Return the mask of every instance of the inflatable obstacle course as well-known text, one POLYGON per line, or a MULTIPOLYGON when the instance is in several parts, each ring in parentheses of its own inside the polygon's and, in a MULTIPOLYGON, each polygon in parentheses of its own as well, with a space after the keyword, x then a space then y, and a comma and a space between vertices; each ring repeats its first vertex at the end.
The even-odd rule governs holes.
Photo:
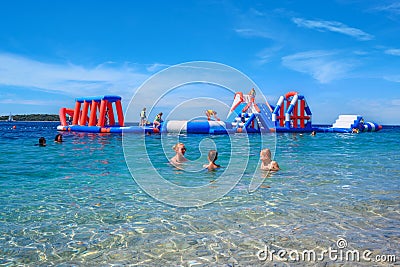
POLYGON ((272 118, 276 128, 276 131, 280 131, 307 132, 315 131, 317 129, 312 127, 311 121, 312 115, 311 111, 303 95, 300 95, 296 92, 288 92, 288 93, 280 97, 273 111, 272 118))
POLYGON ((61 108, 59 114, 61 124, 56 130, 98 133, 118 133, 127 132, 147 134, 168 132, 173 133, 208 134, 253 133, 282 132, 339 132, 344 133, 374 131, 379 131, 383 127, 373 122, 367 122, 359 115, 341 115, 331 127, 313 127, 312 122, 312 115, 311 110, 304 96, 292 91, 280 96, 275 106, 271 106, 268 102, 262 103, 256 103, 254 95, 236 92, 226 121, 205 120, 187 121, 181 121, 173 120, 161 123, 160 127, 148 126, 125 126, 124 118, 120 96, 111 95, 75 98, 75 105, 74 109, 61 108))
POLYGON ((369 132, 378 131, 382 129, 382 126, 372 122, 364 122, 364 120, 362 116, 358 115, 339 115, 338 119, 335 122, 329 129, 330 129, 334 132, 342 132, 347 133, 352 132, 356 133, 363 132, 369 132))
POLYGON ((60 108, 59 114, 61 125, 56 129, 67 131, 98 132, 110 132, 111 128, 120 127, 124 127, 124 119, 121 102, 121 97, 119 96, 106 95, 106 96, 85 97, 77 98, 75 100, 75 109, 60 108), (67 123, 67 114, 70 119, 71 123, 67 123), (115 116, 114 114, 117 114, 117 121, 115 116))

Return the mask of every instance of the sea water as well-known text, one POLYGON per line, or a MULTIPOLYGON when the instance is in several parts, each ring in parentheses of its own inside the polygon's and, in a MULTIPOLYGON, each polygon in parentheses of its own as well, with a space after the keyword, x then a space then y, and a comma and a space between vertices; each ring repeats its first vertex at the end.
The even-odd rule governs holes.
POLYGON ((318 133, 315 137, 308 134, 279 134, 268 137, 267 143, 261 143, 259 135, 245 136, 176 135, 126 136, 110 134, 62 133, 64 143, 54 143, 57 123, 22 122, 3 123, 0 128, 0 266, 26 265, 33 266, 137 265, 142 266, 233 266, 342 264, 353 265, 375 265, 381 262, 392 264, 400 258, 400 127, 385 127, 380 132, 355 134, 318 133), (147 175, 151 182, 154 169, 170 182, 183 187, 207 186, 211 188, 232 162, 230 156, 246 160, 247 170, 237 166, 238 182, 230 192, 208 204, 191 207, 177 207, 158 200, 144 191, 134 180, 135 172, 147 175), (187 149, 186 156, 190 161, 205 165, 207 149, 214 147, 219 151, 218 163, 222 165, 221 169, 211 173, 205 170, 185 171, 169 165, 167 158, 173 155, 171 145, 177 141, 185 143, 187 149), (249 193, 249 185, 252 181, 254 168, 258 168, 259 150, 266 144, 272 149, 281 168, 277 173, 263 175, 262 184, 249 193), (145 157, 149 158, 154 168, 144 165, 130 171, 124 151, 125 141, 129 141, 130 157, 145 142, 147 155, 136 155, 139 162, 145 157), (232 146, 243 143, 248 149, 233 155, 229 154, 232 146), (35 146, 42 135, 47 139, 47 147, 35 146), (304 258, 304 251, 316 253, 316 257, 304 258))

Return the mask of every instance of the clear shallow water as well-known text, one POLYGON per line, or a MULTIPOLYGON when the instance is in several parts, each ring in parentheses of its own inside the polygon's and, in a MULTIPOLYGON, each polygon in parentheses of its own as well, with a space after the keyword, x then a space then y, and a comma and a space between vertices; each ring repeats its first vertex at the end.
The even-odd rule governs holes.
MULTIPOLYGON (((251 178, 251 167, 257 165, 259 144, 257 137, 250 137, 251 143, 249 168, 234 189, 221 199, 205 206, 192 208, 177 208, 162 203, 147 195, 132 179, 124 158, 121 136, 63 133, 64 144, 53 143, 57 123, 0 123, 0 266, 26 265, 32 266, 43 265, 94 265, 187 266, 201 264, 214 266, 251 265, 271 265, 270 261, 261 261, 256 253, 267 246, 273 249, 304 250, 336 248, 336 240, 345 237, 349 249, 370 250, 373 255, 396 255, 400 261, 400 128, 388 128, 378 133, 348 134, 320 134, 316 136, 284 134, 277 135, 276 159, 283 170, 266 179, 260 188, 251 194, 247 191, 251 178), (34 145, 41 135, 47 138, 47 147, 39 147, 34 145), (12 125, 18 126, 14 131, 12 125)), ((209 182, 217 179, 224 171, 211 172, 199 171, 194 176, 175 169, 168 165, 160 146, 159 136, 149 136, 146 142, 152 162, 175 183, 183 186, 214 185, 209 182)), ((188 148, 187 157, 192 160, 203 161, 205 152, 197 145, 212 138, 220 154, 218 162, 225 167, 228 163, 229 138, 225 136, 179 136, 188 148)), ((274 263, 281 265, 310 264, 315 262, 286 262, 275 259, 274 263)), ((167 145, 176 142, 176 136, 167 136, 167 145)), ((170 154, 170 148, 166 146, 165 151, 170 154)), ((360 262, 366 266, 374 263, 360 262)), ((232 142, 241 142, 239 137, 232 142)), ((146 172, 146 167, 137 171, 146 172)), ((328 257, 321 262, 330 262, 328 257)))

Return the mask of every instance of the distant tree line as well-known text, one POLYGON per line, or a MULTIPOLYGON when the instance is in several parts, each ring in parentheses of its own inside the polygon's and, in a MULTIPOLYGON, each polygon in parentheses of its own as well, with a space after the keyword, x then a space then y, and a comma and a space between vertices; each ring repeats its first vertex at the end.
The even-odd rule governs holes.
MULTIPOLYGON (((24 115, 13 115, 13 120, 16 121, 59 121, 59 116, 55 114, 26 114, 24 115)), ((7 121, 9 118, 8 114, 7 116, 0 116, 0 121, 7 121)))

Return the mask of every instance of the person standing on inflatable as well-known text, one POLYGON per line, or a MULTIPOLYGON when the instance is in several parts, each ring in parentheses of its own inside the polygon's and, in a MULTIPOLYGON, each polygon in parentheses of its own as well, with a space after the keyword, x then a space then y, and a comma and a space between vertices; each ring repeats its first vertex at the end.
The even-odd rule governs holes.
POLYGON ((217 112, 213 110, 209 109, 210 110, 206 110, 205 113, 209 122, 211 120, 211 116, 213 116, 215 120, 219 121, 220 120, 217 116, 217 112))
POLYGON ((147 119, 146 112, 146 107, 144 107, 142 111, 140 113, 140 122, 139 126, 145 126, 146 124, 146 117, 147 119))
POLYGON ((105 114, 105 125, 109 125, 109 109, 107 106, 105 114))
POLYGON ((256 94, 256 92, 254 88, 253 88, 252 88, 249 93, 249 95, 252 102, 255 98, 256 94))

